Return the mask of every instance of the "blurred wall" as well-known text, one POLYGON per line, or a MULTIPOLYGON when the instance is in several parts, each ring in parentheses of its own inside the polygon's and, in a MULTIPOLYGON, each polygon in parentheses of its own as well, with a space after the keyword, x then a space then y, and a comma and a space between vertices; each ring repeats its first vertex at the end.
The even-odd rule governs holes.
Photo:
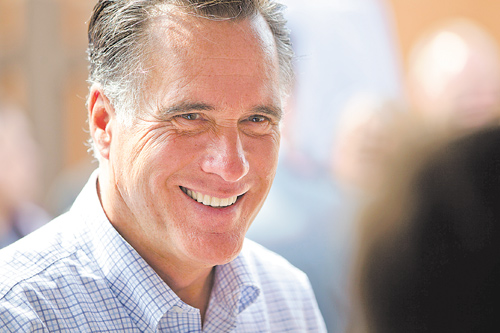
POLYGON ((498 17, 500 10, 500 1, 496 0, 387 0, 393 9, 396 26, 403 59, 404 59, 404 66, 407 66, 408 56, 413 44, 425 31, 444 19, 460 16, 468 18, 476 21, 480 24, 500 42, 500 21, 498 17))
MULTIPOLYGON (((0 0, 0 101, 19 105, 26 111, 32 121, 34 134, 44 157, 43 170, 43 186, 48 189, 62 170, 72 168, 90 161, 84 143, 87 139, 85 99, 87 94, 86 31, 86 24, 95 0, 0 0)), ((47 197, 40 200, 46 201, 47 197)))

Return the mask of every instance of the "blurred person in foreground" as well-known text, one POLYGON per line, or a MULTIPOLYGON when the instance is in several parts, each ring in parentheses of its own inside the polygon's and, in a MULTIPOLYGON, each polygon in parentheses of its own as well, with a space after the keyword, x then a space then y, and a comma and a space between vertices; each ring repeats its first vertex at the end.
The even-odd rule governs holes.
POLYGON ((464 134, 491 124, 498 124, 500 117, 500 54, 498 44, 490 34, 475 22, 466 19, 454 18, 443 22, 421 37, 411 51, 409 64, 408 81, 409 96, 415 113, 435 131, 447 133, 464 134))
POLYGON ((272 1, 201 1, 101 0, 95 6, 89 25, 90 90, 88 100, 90 133, 100 165, 68 212, 0 254, 0 328, 17 332, 37 331, 222 332, 284 332, 324 332, 325 326, 306 275, 275 254, 244 238, 245 233, 265 200, 275 174, 278 158, 283 99, 291 82, 291 49, 280 5, 272 1))
POLYGON ((39 187, 39 164, 36 144, 31 133, 28 120, 22 111, 10 106, 0 104, 0 249, 14 242, 40 227, 50 220, 49 215, 40 206, 36 204, 39 187))
POLYGON ((500 276, 500 204, 500 129, 496 127, 482 130, 451 142, 442 138, 433 140, 422 138, 420 143, 407 146, 395 162, 387 169, 386 186, 366 210, 361 220, 360 247, 356 268, 357 308, 352 327, 354 332, 497 332, 500 328, 500 295, 497 287, 500 276))

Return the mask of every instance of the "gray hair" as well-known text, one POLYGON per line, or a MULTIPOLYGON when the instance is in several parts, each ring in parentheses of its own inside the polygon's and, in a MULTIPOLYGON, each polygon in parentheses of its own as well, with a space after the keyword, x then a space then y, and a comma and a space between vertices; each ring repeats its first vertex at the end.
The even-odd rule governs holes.
POLYGON ((292 61, 293 53, 290 40, 289 33, 285 26, 286 22, 283 15, 284 6, 272 0, 99 0, 95 7, 89 23, 88 34, 89 41, 88 52, 90 67, 89 83, 100 85, 122 119, 129 119, 136 114, 136 109, 144 103, 142 91, 147 73, 144 62, 151 51, 147 46, 149 22, 155 17, 162 6, 169 5, 194 15, 214 20, 238 20, 252 17, 261 14, 269 26, 275 40, 279 61, 282 90, 285 95, 289 90, 293 81, 292 61))

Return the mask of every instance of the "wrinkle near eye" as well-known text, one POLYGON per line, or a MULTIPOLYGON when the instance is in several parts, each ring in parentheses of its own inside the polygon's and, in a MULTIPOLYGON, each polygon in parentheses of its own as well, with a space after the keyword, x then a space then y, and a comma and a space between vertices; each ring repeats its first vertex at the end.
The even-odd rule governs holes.
POLYGON ((167 129, 163 123, 157 123, 157 124, 145 126, 140 126, 140 128, 136 128, 131 135, 136 137, 137 143, 136 148, 131 153, 130 160, 133 161, 138 159, 142 155, 148 154, 156 149, 158 149, 161 143, 169 140, 170 136, 173 134, 172 130, 167 129))

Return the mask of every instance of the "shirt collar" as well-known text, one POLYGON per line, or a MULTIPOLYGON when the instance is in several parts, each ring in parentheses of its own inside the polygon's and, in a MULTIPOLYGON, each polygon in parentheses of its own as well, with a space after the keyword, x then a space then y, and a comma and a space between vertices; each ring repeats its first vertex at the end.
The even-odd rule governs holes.
MULTIPOLYGON (((143 331, 155 329, 162 316, 175 306, 190 312, 196 310, 183 303, 180 299, 120 234, 116 230, 109 221, 104 212, 97 193, 97 185, 98 169, 92 174, 71 209, 72 213, 79 214, 86 225, 91 254, 95 259, 109 283, 109 287, 119 300, 129 312, 131 317, 143 331)), ((235 317, 243 311, 257 299, 261 289, 255 272, 244 255, 240 254, 236 259, 227 264, 216 267, 214 280, 209 309, 216 307, 223 310, 231 317, 235 317)))
POLYGON ((261 288, 257 278, 257 274, 252 270, 252 266, 248 262, 249 258, 247 258, 242 251, 237 258, 227 264, 216 267, 214 283, 212 291, 212 298, 216 303, 225 308, 228 313, 235 316, 239 314, 243 311, 257 299, 260 294, 261 288))

